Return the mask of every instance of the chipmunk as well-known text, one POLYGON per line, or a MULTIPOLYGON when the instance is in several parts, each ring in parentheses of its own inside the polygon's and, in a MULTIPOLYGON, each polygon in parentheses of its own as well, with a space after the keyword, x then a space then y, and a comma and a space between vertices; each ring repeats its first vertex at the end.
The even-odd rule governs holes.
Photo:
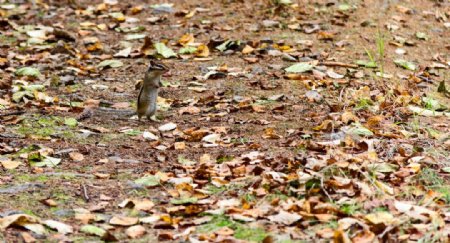
POLYGON ((161 87, 161 75, 167 72, 169 68, 161 63, 158 63, 152 60, 145 74, 139 93, 137 101, 137 107, 136 111, 128 110, 123 110, 108 108, 99 107, 99 108, 85 110, 79 117, 78 120, 82 120, 88 118, 92 116, 96 113, 107 115, 120 116, 129 116, 137 114, 139 121, 144 115, 149 121, 155 113, 157 109, 157 100, 159 88, 161 87))

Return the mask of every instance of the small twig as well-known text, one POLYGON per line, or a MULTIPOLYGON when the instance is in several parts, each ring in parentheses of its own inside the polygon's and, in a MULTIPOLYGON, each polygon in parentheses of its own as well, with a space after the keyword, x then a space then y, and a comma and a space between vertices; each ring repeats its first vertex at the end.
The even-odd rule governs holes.
POLYGON ((354 68, 358 68, 359 66, 354 64, 350 64, 339 62, 330 61, 326 62, 322 62, 319 64, 326 66, 334 66, 341 67, 354 68))
POLYGON ((323 191, 331 202, 333 201, 333 200, 326 190, 324 186, 324 183, 323 178, 322 176, 320 182, 321 180, 321 187, 323 191))
POLYGON ((87 189, 85 185, 83 184, 81 185, 83 189, 83 196, 86 202, 88 202, 90 199, 90 197, 89 197, 87 189))
POLYGON ((382 239, 384 236, 386 234, 390 231, 396 227, 398 226, 396 225, 394 226, 393 225, 386 227, 386 229, 379 235, 379 239, 382 239))
POLYGON ((16 115, 20 115, 26 113, 23 111, 11 111, 13 112, 9 112, 0 114, 0 117, 9 116, 16 115))

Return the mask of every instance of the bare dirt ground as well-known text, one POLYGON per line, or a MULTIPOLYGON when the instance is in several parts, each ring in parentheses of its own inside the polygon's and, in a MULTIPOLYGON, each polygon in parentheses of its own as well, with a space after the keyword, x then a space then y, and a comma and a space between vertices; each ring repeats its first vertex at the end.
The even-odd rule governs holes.
POLYGON ((308 0, 276 1, 173 1, 166 7, 155 1, 0 1, 0 75, 0 242, 84 242, 88 241, 155 242, 159 241, 226 242, 447 242, 450 231, 450 125, 449 121, 450 5, 448 1, 417 0, 411 1, 308 0), (76 120, 85 108, 92 104, 117 108, 134 109, 138 92, 136 82, 142 79, 150 59, 158 59, 171 69, 163 78, 156 122, 96 115, 84 120, 76 120), (175 52, 175 56, 164 58, 164 51, 152 49, 154 43, 162 43, 175 52), (98 64, 112 59, 107 68, 98 64), (144 44, 144 37, 151 41, 150 48, 144 44), (130 47, 124 56, 116 54, 130 47))

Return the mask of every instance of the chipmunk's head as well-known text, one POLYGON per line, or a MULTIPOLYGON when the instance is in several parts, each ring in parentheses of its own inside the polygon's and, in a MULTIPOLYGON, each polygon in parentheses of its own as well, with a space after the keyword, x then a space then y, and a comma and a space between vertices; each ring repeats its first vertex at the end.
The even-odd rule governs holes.
POLYGON ((169 68, 161 63, 156 62, 152 60, 151 60, 147 71, 147 75, 152 76, 158 76, 163 74, 170 70, 169 69, 169 68))

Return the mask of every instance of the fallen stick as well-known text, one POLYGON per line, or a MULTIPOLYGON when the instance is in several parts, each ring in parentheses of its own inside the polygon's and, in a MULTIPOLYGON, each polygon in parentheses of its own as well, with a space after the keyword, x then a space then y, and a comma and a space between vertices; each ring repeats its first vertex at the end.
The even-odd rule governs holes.
POLYGON ((318 64, 320 65, 321 63, 321 65, 330 66, 345 67, 352 68, 358 68, 359 66, 354 64, 350 64, 339 62, 330 61, 326 62, 322 62, 318 64))

